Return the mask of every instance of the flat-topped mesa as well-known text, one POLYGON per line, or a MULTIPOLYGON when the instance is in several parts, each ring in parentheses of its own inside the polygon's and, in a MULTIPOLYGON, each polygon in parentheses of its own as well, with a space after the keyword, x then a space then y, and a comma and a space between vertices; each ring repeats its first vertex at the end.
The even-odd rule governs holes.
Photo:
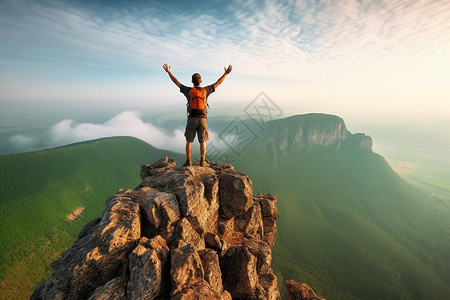
POLYGON ((106 201, 106 208, 101 218, 93 220, 82 230, 73 246, 64 252, 61 257, 52 264, 54 270, 51 278, 39 286, 31 298, 36 299, 193 299, 280 299, 277 280, 271 267, 271 250, 276 238, 277 230, 275 221, 279 216, 276 204, 276 196, 268 194, 253 195, 252 182, 247 176, 234 170, 233 166, 212 164, 208 167, 193 166, 180 168, 176 166, 175 161, 166 157, 153 164, 142 166, 141 171, 142 182, 134 189, 121 190, 106 201))

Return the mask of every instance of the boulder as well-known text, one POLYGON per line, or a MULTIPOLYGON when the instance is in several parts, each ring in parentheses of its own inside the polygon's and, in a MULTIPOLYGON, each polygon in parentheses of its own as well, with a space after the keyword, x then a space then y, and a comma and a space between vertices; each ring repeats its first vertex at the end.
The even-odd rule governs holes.
POLYGON ((97 288, 94 292, 87 300, 106 300, 110 299, 121 300, 127 300, 126 293, 126 287, 128 279, 125 275, 121 277, 118 277, 111 280, 102 286, 97 288))
POLYGON ((279 213, 276 206, 277 198, 275 195, 267 194, 259 194, 253 197, 253 199, 256 202, 261 206, 261 210, 263 227, 263 238, 268 244, 271 248, 275 243, 277 232, 276 221, 279 217, 279 213))
POLYGON ((106 209, 101 219, 88 224, 80 234, 81 238, 76 241, 73 246, 62 253, 61 258, 52 263, 53 273, 51 278, 41 288, 41 295, 47 295, 42 298, 63 299, 87 299, 98 288, 115 278, 125 275, 128 262, 127 258, 128 254, 134 247, 135 243, 140 237, 140 215, 139 206, 128 197, 114 196, 106 201, 106 209))
POLYGON ((178 294, 186 290, 198 285, 205 285, 203 277, 204 275, 201 259, 196 250, 190 243, 185 246, 171 250, 171 268, 170 273, 172 281, 172 285, 171 296, 178 294))
POLYGON ((238 172, 231 169, 215 168, 215 169, 220 171, 217 175, 219 182, 220 206, 221 214, 224 218, 230 218, 241 215, 251 207, 253 203, 253 194, 252 183, 249 177, 244 174, 238 172))
POLYGON ((144 237, 140 241, 139 245, 129 254, 129 264, 130 278, 127 285, 127 291, 128 299, 153 299, 164 294, 169 279, 166 275, 169 267, 169 250, 164 239, 160 236, 156 236, 150 240, 144 237))
POLYGON ((285 282, 288 296, 288 300, 326 300, 323 298, 318 297, 310 287, 306 284, 305 283, 299 284, 293 280, 288 280, 285 282))
POLYGON ((212 164, 208 167, 193 166, 178 168, 172 159, 166 157, 158 161, 141 167, 142 182, 134 189, 122 189, 106 201, 106 208, 101 217, 89 222, 79 234, 77 241, 52 264, 53 275, 35 290, 31 299, 214 299, 229 300, 233 298, 250 299, 280 299, 276 278, 271 267, 271 246, 275 242, 278 213, 276 206, 276 197, 268 194, 253 195, 251 180, 245 175, 234 170, 233 166, 212 164))

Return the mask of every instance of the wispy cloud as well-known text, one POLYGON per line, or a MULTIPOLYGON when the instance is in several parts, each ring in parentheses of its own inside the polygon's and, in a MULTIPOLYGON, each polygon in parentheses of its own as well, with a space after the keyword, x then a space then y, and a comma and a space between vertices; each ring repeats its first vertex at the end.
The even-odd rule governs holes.
POLYGON ((125 7, 113 9, 105 5, 103 10, 96 10, 64 1, 1 0, 0 4, 1 76, 10 80, 13 73, 15 79, 26 78, 84 78, 98 72, 105 77, 113 74, 127 78, 144 69, 161 74, 161 63, 168 61, 178 72, 191 73, 194 65, 199 72, 220 72, 222 66, 232 62, 235 74, 271 79, 274 86, 293 85, 303 86, 313 82, 320 88, 322 83, 338 85, 347 90, 363 85, 368 88, 384 83, 378 89, 396 89, 394 82, 400 82, 397 93, 410 87, 417 88, 418 83, 426 83, 429 90, 445 89, 450 77, 450 2, 443 0, 432 1, 422 0, 415 1, 403 0, 381 1, 363 0, 325 1, 256 0, 223 2, 218 10, 181 9, 166 2, 153 2, 139 10, 125 7))
POLYGON ((447 1, 412 1, 404 0, 382 1, 359 1, 355 0, 337 1, 233 1, 222 15, 206 11, 201 16, 196 9, 182 12, 173 9, 165 12, 157 3, 138 12, 122 9, 110 14, 108 10, 103 13, 71 5, 67 2, 32 2, 17 0, 2 2, 8 13, 2 13, 1 34, 13 43, 27 43, 36 56, 48 54, 47 60, 74 59, 83 62, 99 63, 104 60, 120 65, 146 65, 156 68, 166 59, 184 68, 198 63, 206 69, 216 63, 231 60, 242 67, 235 71, 255 75, 272 76, 273 72, 281 72, 292 77, 301 70, 312 72, 319 69, 321 74, 328 74, 330 70, 365 68, 376 71, 397 70, 399 66, 414 70, 444 69, 449 65, 449 54, 442 45, 450 45, 449 25, 450 5, 447 1))
POLYGON ((20 152, 29 151, 34 148, 33 147, 35 144, 35 140, 32 138, 28 136, 21 134, 16 134, 9 139, 9 142, 12 146, 14 150, 20 152))

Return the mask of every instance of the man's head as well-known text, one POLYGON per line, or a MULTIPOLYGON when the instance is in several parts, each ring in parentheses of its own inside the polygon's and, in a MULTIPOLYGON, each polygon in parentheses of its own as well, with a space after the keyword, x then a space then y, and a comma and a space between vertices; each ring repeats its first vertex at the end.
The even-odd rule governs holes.
POLYGON ((192 76, 192 82, 194 85, 195 86, 200 86, 200 85, 202 82, 201 75, 198 73, 194 73, 192 76))

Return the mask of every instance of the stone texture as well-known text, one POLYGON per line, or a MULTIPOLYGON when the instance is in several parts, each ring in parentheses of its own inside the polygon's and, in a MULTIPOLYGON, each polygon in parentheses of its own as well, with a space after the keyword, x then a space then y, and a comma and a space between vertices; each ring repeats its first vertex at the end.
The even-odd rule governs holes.
POLYGON ((126 293, 127 277, 118 277, 113 279, 108 282, 103 286, 97 288, 94 292, 87 300, 107 300, 111 299, 120 300, 127 300, 126 293))
POLYGON ((143 222, 142 227, 143 235, 149 237, 160 234, 166 239, 170 239, 172 236, 176 228, 176 222, 180 219, 181 215, 176 197, 173 193, 161 192, 153 188, 148 187, 144 187, 137 191, 131 190, 125 191, 125 195, 127 195, 134 201, 139 204, 139 206, 142 212, 143 222))
POLYGON ((253 205, 244 213, 240 216, 236 218, 236 225, 239 231, 243 232, 247 236, 262 238, 263 236, 263 222, 262 218, 261 209, 259 203, 253 203, 253 205))
POLYGON ((130 278, 127 287, 127 294, 129 299, 152 299, 163 294, 167 285, 168 279, 166 275, 169 267, 169 250, 164 239, 160 236, 157 236, 149 240, 145 237, 141 238, 140 243, 129 255, 129 262, 130 278))
POLYGON ((323 298, 318 297, 310 287, 306 284, 305 283, 299 284, 293 280, 288 280, 285 282, 286 286, 288 295, 288 300, 326 300, 323 298))
POLYGON ((49 299, 79 299, 88 298, 96 288, 102 286, 112 279, 125 274, 127 266, 127 255, 133 248, 136 240, 140 239, 140 215, 139 206, 128 197, 115 196, 107 200, 106 209, 101 219, 89 224, 80 234, 81 238, 76 241, 72 247, 65 251, 59 259, 52 263, 54 271, 52 277, 43 285, 41 295, 45 295, 49 299))
POLYGON ((217 251, 221 250, 223 246, 223 242, 221 241, 219 236, 213 233, 208 232, 207 234, 206 232, 204 239, 207 246, 209 248, 213 249, 217 251))
POLYGON ((248 248, 240 245, 232 245, 222 258, 220 263, 222 271, 224 288, 230 292, 233 298, 243 297, 253 292, 256 286, 258 279, 256 270, 257 258, 251 254, 248 248))
POLYGON ((211 167, 221 171, 217 173, 219 180, 220 207, 222 216, 225 218, 229 218, 240 215, 252 206, 253 202, 253 194, 252 183, 249 177, 244 174, 235 171, 231 169, 216 168, 213 164, 211 167))
POLYGON ((190 244, 194 247, 198 249, 204 249, 205 247, 205 242, 203 238, 196 232, 194 228, 189 221, 185 218, 182 218, 179 223, 178 221, 177 234, 177 238, 184 241, 186 244, 190 244))
POLYGON ((52 264, 53 272, 51 278, 39 286, 30 299, 209 299, 280 299, 276 278, 271 267, 271 249, 276 237, 276 220, 278 216, 275 196, 267 194, 253 195, 251 180, 244 174, 234 171, 233 166, 212 164, 208 167, 193 166, 178 168, 173 160, 166 157, 154 163, 140 167, 142 182, 134 189, 122 189, 106 201, 106 208, 102 216, 88 223, 78 236, 78 240, 52 264))
POLYGON ((171 268, 170 273, 172 281, 172 287, 171 296, 175 295, 194 286, 199 285, 204 285, 203 280, 204 282, 203 275, 204 276, 201 259, 194 247, 189 244, 182 247, 171 250, 171 268))
POLYGON ((214 250, 209 249, 204 250, 198 251, 202 262, 202 266, 204 271, 204 278, 209 284, 213 290, 220 294, 223 290, 222 279, 222 274, 220 268, 219 262, 219 258, 217 254, 214 250))
POLYGON ((261 207, 262 218, 263 226, 263 238, 268 244, 271 248, 275 243, 277 232, 276 221, 279 217, 279 213, 276 206, 277 198, 275 195, 267 194, 259 194, 253 197, 255 202, 259 203, 261 207))
POLYGON ((217 221, 219 212, 219 201, 218 196, 219 186, 219 182, 215 171, 210 168, 192 166, 184 168, 172 168, 164 167, 162 171, 155 171, 153 166, 151 170, 153 175, 145 177, 138 188, 149 187, 155 188, 161 191, 174 193, 178 201, 179 208, 182 216, 188 218, 195 227, 203 231, 214 231, 217 225, 217 221))
POLYGON ((277 280, 271 268, 271 251, 266 242, 255 239, 247 239, 241 244, 231 246, 223 257, 221 257, 220 263, 222 271, 224 288, 230 292, 233 298, 254 299, 279 299, 280 297, 277 285, 277 280))

